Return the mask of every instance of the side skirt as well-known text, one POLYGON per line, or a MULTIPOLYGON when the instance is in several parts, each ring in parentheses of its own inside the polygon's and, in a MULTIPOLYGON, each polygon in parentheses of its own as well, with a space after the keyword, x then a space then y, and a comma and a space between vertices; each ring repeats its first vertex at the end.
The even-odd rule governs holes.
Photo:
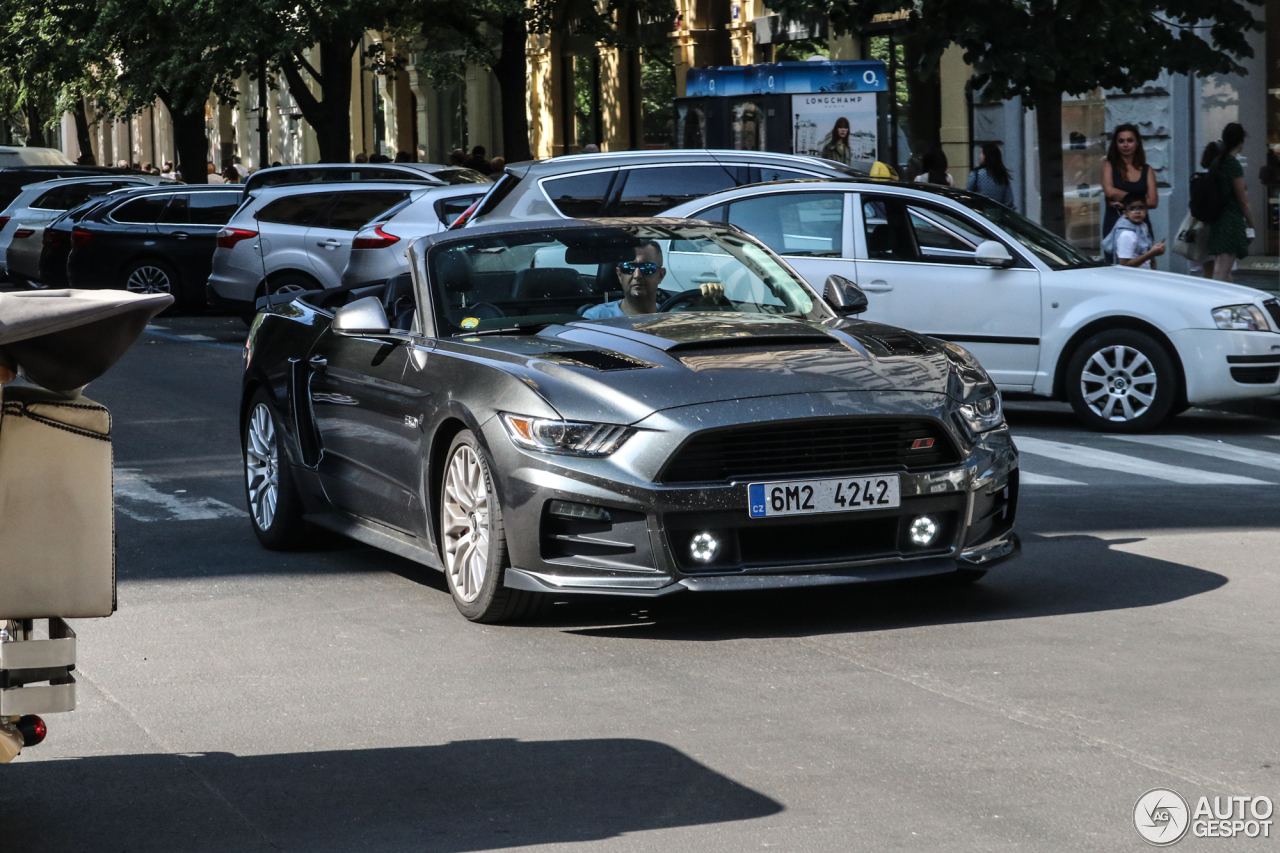
POLYGON ((437 570, 443 571, 443 566, 433 550, 423 547, 416 538, 403 535, 368 520, 338 511, 320 513, 310 513, 304 516, 307 521, 370 546, 389 552, 437 570))

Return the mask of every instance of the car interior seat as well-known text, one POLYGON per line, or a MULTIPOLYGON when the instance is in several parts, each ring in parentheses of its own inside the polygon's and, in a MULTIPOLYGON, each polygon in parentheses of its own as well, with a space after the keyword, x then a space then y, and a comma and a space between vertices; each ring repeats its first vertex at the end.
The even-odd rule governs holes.
POLYGON ((392 329, 405 330, 412 328, 416 303, 411 273, 405 272, 389 278, 386 282, 382 299, 387 311, 387 315, 392 329))
POLYGON ((512 293, 512 298, 518 300, 556 299, 587 295, 587 290, 582 286, 581 276, 575 269, 559 267, 536 267, 516 270, 512 293))

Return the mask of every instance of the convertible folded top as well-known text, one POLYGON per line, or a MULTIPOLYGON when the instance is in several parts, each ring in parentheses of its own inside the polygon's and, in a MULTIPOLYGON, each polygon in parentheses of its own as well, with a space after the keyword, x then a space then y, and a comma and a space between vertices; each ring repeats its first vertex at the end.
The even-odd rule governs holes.
POLYGON ((0 293, 0 365, 20 370, 28 380, 50 390, 64 392, 80 388, 105 373, 139 337, 150 319, 173 303, 173 297, 167 294, 135 294, 111 290, 49 290, 45 291, 0 293))

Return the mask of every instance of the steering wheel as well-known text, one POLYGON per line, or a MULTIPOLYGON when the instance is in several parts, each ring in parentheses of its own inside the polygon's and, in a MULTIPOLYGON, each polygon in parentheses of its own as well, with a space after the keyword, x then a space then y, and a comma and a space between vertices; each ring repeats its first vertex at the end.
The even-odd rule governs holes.
POLYGON ((658 307, 658 312, 670 312, 678 310, 734 311, 737 309, 726 297, 721 296, 713 302, 703 295, 700 288, 695 288, 677 294, 658 307), (707 301, 708 305, 695 308, 690 307, 695 301, 707 301))

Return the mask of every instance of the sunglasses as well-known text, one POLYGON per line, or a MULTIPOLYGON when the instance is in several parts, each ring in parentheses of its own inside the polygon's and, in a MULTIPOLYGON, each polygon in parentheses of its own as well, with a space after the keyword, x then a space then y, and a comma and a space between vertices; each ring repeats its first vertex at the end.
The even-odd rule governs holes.
POLYGON ((638 270, 643 275, 652 275, 656 273, 659 268, 657 264, 646 262, 625 262, 617 265, 617 268, 629 276, 638 270))

